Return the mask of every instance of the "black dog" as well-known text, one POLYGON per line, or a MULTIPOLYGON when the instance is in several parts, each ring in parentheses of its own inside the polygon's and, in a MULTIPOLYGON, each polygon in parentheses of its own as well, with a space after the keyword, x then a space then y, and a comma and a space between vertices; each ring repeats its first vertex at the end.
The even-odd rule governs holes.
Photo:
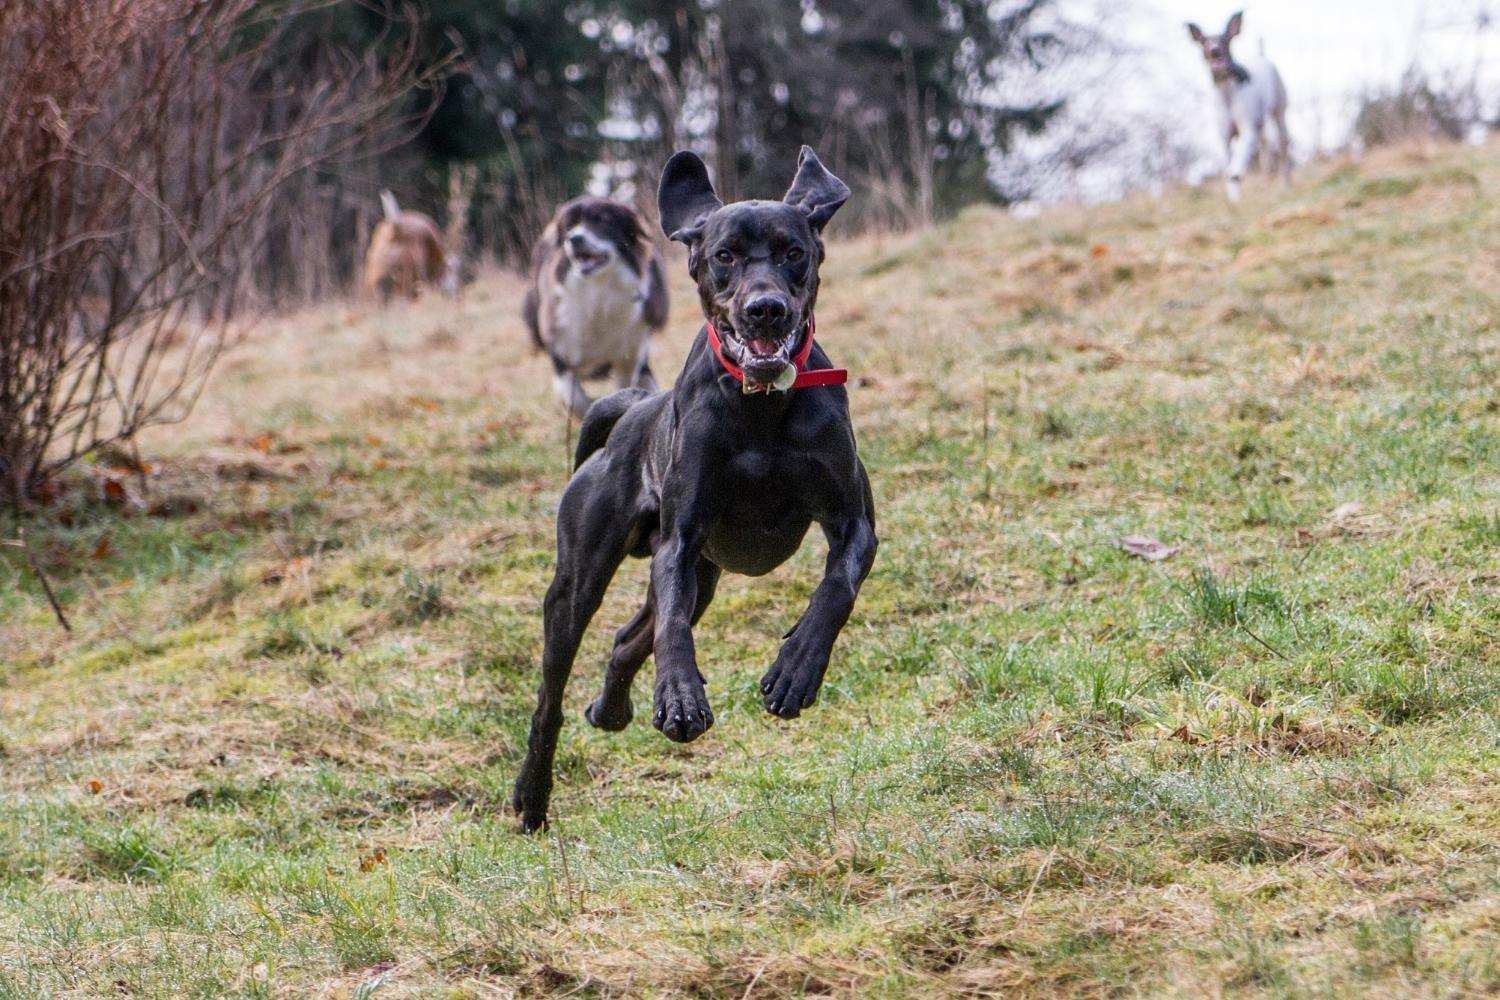
POLYGON ((573 476, 559 503, 557 571, 545 598, 542 679, 524 763, 512 799, 528 833, 545 825, 566 685, 579 644, 617 568, 626 556, 651 557, 651 580, 644 606, 616 635, 601 694, 584 712, 590 724, 612 732, 632 721, 631 683, 648 655, 656 656, 653 724, 673 741, 690 742, 714 724, 690 631, 713 597, 721 571, 761 576, 795 553, 812 522, 820 524, 830 545, 823 579, 760 684, 767 710, 785 719, 795 718, 816 699, 837 636, 845 624, 877 550, 870 483, 856 450, 843 379, 812 339, 823 228, 849 196, 849 189, 803 146, 794 183, 782 202, 752 201, 723 206, 700 158, 681 151, 666 164, 658 194, 661 223, 669 238, 684 243, 708 323, 698 335, 673 390, 656 394, 626 388, 593 404, 581 428, 573 476))

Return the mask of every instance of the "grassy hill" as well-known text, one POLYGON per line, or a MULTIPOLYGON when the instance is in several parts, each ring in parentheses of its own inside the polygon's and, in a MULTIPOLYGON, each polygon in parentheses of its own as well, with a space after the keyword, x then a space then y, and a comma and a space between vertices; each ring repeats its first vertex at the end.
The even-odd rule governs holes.
MULTIPOLYGON (((148 439, 149 482, 96 463, 26 530, 75 623, 65 637, 15 548, 0 556, 0 995, 421 996, 1481 995, 1500 990, 1500 395, 1500 168, 1494 148, 1395 153, 1307 172, 1292 193, 1258 187, 1236 208, 1210 190, 1019 220, 985 209, 923 234, 831 243, 819 336, 851 373, 855 424, 879 505, 882 552, 814 709, 792 724, 765 715, 754 686, 817 581, 821 539, 767 580, 728 579, 696 634, 718 724, 696 745, 672 746, 643 720, 615 737, 583 724, 609 642, 644 593, 644 564, 630 563, 617 581, 575 669, 549 836, 522 838, 504 807, 526 733, 568 432, 550 397, 548 364, 527 350, 514 278, 486 279, 463 301, 388 310, 341 304, 261 325, 223 366, 192 420, 148 439), (1138 534, 1179 550, 1160 563, 1132 557, 1115 543, 1138 534)), ((676 308, 656 368, 670 378, 698 325, 679 259, 672 260, 676 308)))

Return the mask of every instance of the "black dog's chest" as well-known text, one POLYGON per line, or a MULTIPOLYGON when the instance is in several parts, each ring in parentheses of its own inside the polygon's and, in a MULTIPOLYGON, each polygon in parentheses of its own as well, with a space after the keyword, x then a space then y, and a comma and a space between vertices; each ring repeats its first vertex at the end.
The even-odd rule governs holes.
POLYGON ((723 504, 707 538, 706 555, 724 570, 753 576, 767 573, 790 557, 798 548, 813 518, 805 494, 807 470, 803 461, 776 450, 751 447, 734 455, 722 471, 723 504))
MULTIPOLYGON (((754 489, 767 487, 773 485, 777 479, 778 467, 783 467, 789 464, 771 449, 761 448, 752 448, 736 453, 730 460, 726 471, 729 485, 754 489)), ((789 470, 782 468, 783 473, 789 470)))

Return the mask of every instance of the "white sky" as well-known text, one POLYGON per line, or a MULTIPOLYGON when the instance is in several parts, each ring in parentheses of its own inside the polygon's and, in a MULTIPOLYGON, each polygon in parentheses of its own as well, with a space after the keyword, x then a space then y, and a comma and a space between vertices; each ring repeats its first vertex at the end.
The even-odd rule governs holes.
POLYGON ((1415 58, 1432 76, 1470 78, 1478 65, 1481 83, 1492 88, 1500 81, 1500 0, 1140 0, 1128 16, 1132 43, 1162 57, 1161 75, 1169 93, 1179 85, 1197 85, 1206 129, 1211 118, 1210 93, 1200 55, 1187 38, 1184 23, 1191 20, 1216 34, 1235 10, 1245 10, 1245 27, 1236 49, 1241 57, 1253 54, 1264 40, 1266 54, 1276 63, 1288 86, 1294 141, 1303 153, 1344 143, 1360 91, 1396 81, 1415 58), (1498 24, 1489 30, 1477 30, 1478 17, 1485 12, 1498 24))

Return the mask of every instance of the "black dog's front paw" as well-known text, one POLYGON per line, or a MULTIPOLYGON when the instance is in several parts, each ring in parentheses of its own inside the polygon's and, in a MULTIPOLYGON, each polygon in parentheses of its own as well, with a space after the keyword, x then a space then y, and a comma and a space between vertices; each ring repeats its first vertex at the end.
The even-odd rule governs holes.
POLYGON ((584 711, 585 719, 593 727, 610 732, 623 731, 633 719, 633 707, 628 696, 620 704, 608 704, 603 696, 593 701, 584 711))
POLYGON ((783 649, 776 661, 762 679, 760 688, 764 696, 764 704, 767 711, 783 719, 795 719, 816 701, 822 682, 824 670, 801 661, 792 648, 793 638, 783 649))
POLYGON ((524 774, 515 782, 511 802, 512 808, 520 816, 522 833, 531 834, 547 828, 546 814, 550 790, 545 791, 535 788, 524 774))
POLYGON ((684 743, 694 741, 713 725, 714 719, 701 678, 691 679, 667 679, 658 683, 654 698, 654 726, 671 740, 684 743))

